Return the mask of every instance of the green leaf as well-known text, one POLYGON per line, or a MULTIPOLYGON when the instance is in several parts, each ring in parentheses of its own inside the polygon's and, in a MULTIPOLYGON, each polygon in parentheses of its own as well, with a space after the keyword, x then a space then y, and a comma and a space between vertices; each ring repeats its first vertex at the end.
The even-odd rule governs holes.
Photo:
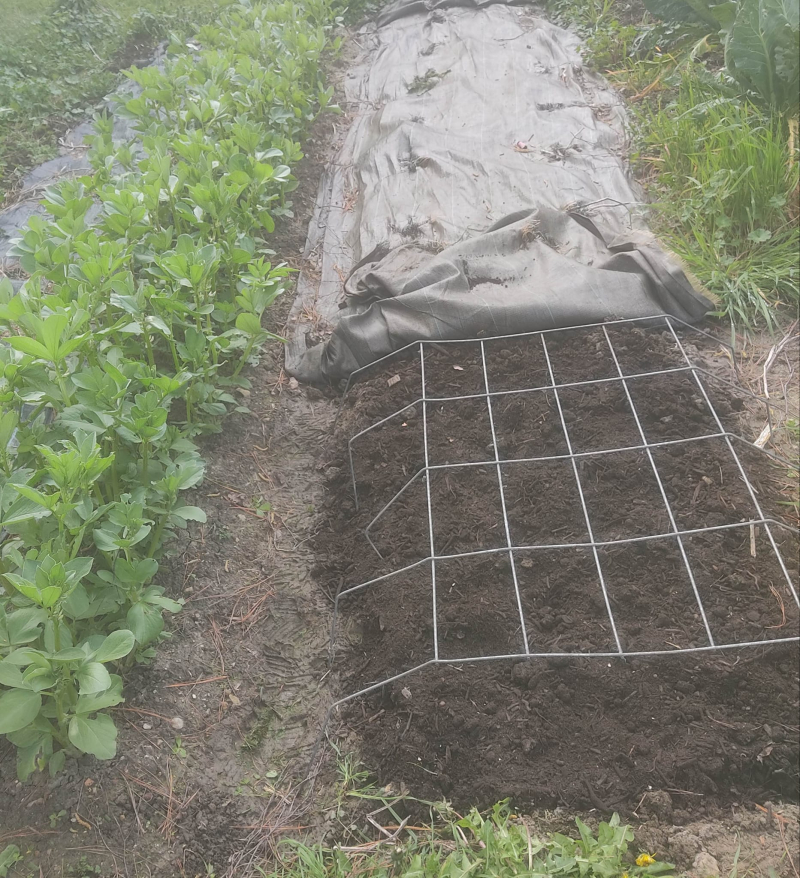
POLYGON ((6 411, 0 418, 0 448, 6 449, 18 424, 18 414, 14 411, 6 411))
POLYGON ((61 771, 65 763, 66 757, 66 751, 62 750, 59 750, 51 756, 48 762, 48 768, 50 776, 54 777, 57 773, 61 771))
POLYGON ((102 644, 97 650, 95 654, 95 662, 107 662, 117 660, 128 655, 134 647, 136 640, 133 632, 129 630, 123 629, 114 632, 106 637, 102 644))
POLYGON ((23 689, 14 689, 0 696, 0 734, 6 734, 20 730, 31 723, 39 713, 42 703, 42 698, 38 693, 23 689))
POLYGON ((86 619, 90 614, 90 603, 88 594, 85 588, 79 582, 62 604, 62 608, 67 616, 73 620, 86 619))
POLYGON ((22 336, 10 336, 7 340, 11 347, 24 353, 39 359, 50 360, 50 354, 47 348, 42 344, 34 339, 22 336))
POLYGON ((40 625, 46 620, 46 615, 40 608, 27 607, 15 610, 6 616, 5 625, 5 640, 2 627, 0 627, 0 648, 25 644, 37 639, 40 632, 40 625))
POLYGON ((757 243, 764 243, 772 237, 772 232, 763 228, 753 230, 749 233, 748 238, 750 240, 757 243))
POLYGON ((116 753, 116 744, 117 730, 109 716, 101 714, 92 720, 82 715, 73 717, 69 725, 68 736, 71 743, 81 751, 95 756, 99 759, 112 759, 116 753))
POLYGON ((800 85, 800 2, 796 0, 749 0, 740 4, 726 44, 725 59, 729 72, 746 89, 754 92, 766 102, 782 110, 797 110, 800 85))
POLYGON ((82 662, 86 660, 87 656, 83 649, 76 647, 70 647, 59 650, 48 657, 51 661, 57 663, 65 663, 82 662))
POLYGON ((167 610, 168 612, 175 613, 180 612, 183 608, 182 604, 159 593, 146 593, 142 596, 144 601, 167 610))
POLYGON ((24 783, 30 776, 35 771, 39 768, 39 759, 47 739, 45 736, 38 735, 32 744, 24 746, 17 744, 17 776, 20 781, 24 783))
POLYGON ((34 503, 49 510, 53 509, 58 500, 58 495, 46 495, 26 485, 14 485, 17 492, 34 503))
POLYGON ((78 698, 75 708, 75 713, 83 715, 93 713, 118 704, 124 700, 122 693, 122 679, 117 675, 111 675, 111 686, 103 692, 92 695, 83 695, 78 698))
POLYGON ((201 508, 194 506, 186 505, 175 509, 172 514, 176 515, 186 520, 190 520, 201 523, 205 523, 207 520, 206 514, 201 508))
POLYGON ((22 859, 19 847, 14 844, 8 844, 0 853, 0 878, 7 878, 9 868, 22 859))
POLYGON ((22 674, 16 665, 4 661, 0 661, 0 685, 10 688, 22 688, 24 684, 22 674))
POLYGON ((115 576, 123 583, 141 585, 149 581, 156 573, 158 569, 158 563, 153 559, 147 558, 138 560, 132 563, 123 558, 120 558, 115 562, 114 571, 115 576))
POLYGON ((13 532, 15 527, 28 521, 36 520, 47 517, 51 514, 51 509, 26 497, 20 497, 10 505, 3 515, 0 521, 1 526, 13 532))
POLYGON ((85 695, 97 694, 106 690, 111 686, 111 678, 109 673, 101 662, 100 661, 90 662, 78 669, 76 673, 76 677, 79 683, 79 695, 85 695))
POLYGON ((44 321, 39 323, 39 331, 37 334, 47 349, 49 358, 55 362, 62 357, 59 356, 60 341, 61 337, 69 322, 69 319, 66 314, 50 314, 44 321))
POLYGON ((257 336, 263 332, 262 326, 259 317, 249 312, 243 312, 238 315, 235 322, 236 328, 247 335, 253 336, 257 336))
POLYGON ((139 645, 145 645, 156 639, 163 629, 164 624, 161 611, 150 604, 140 602, 131 607, 127 614, 126 620, 139 645))

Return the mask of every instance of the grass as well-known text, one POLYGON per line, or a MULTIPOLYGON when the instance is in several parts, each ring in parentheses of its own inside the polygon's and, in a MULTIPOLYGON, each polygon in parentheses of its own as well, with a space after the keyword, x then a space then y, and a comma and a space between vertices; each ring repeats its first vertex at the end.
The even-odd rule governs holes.
POLYGON ((12 0, 0 0, 0 20, 4 21, 0 41, 0 206, 18 186, 26 171, 57 154, 59 137, 70 127, 93 113, 97 105, 118 81, 118 70, 152 51, 153 46, 173 32, 187 36, 212 17, 225 0, 27 0, 23 4, 12 0))
POLYGON ((721 97, 704 85, 691 67, 682 72, 676 96, 654 110, 645 107, 638 112, 641 167, 656 203, 656 228, 720 304, 721 311, 737 323, 748 324, 757 320, 770 329, 776 328, 776 307, 800 304, 798 261, 800 231, 792 205, 800 182, 798 162, 790 150, 785 119, 765 114, 744 100, 721 97))
POLYGON ((26 0, 25 4, 14 0, 0 0, 0 19, 4 24, 2 36, 0 40, 0 57, 5 57, 2 53, 4 47, 15 45, 18 40, 25 38, 27 28, 35 22, 40 14, 46 10, 48 5, 48 0, 26 0))
POLYGON ((650 19, 638 0, 549 0, 548 11, 583 35, 586 60, 603 72, 628 99, 635 140, 634 164, 653 201, 652 225, 667 246, 671 248, 718 305, 718 315, 729 319, 734 328, 762 327, 772 330, 795 314, 800 303, 798 249, 800 245, 798 197, 798 145, 795 120, 753 105, 721 74, 722 54, 719 42, 701 25, 667 25, 650 19))

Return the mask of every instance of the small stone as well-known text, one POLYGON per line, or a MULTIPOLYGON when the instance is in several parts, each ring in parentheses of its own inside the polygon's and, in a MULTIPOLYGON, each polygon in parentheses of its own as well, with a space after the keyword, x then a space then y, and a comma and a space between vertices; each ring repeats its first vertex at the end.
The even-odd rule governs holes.
POLYGON ((142 724, 142 728, 147 731, 152 729, 152 725, 146 722, 142 724))
POLYGON ((405 699, 411 699, 412 697, 412 693, 411 691, 408 687, 404 687, 401 691, 401 693, 405 699))
POLYGON ((717 860, 712 856, 706 852, 701 852, 695 857, 692 868, 692 874, 693 878, 719 878, 720 874, 720 870, 717 860))
POLYGON ((184 721, 181 717, 177 716, 170 719, 170 726, 176 731, 181 731, 184 727, 184 721))
POLYGON ((288 380, 288 386, 290 390, 297 390, 299 386, 299 381, 293 377, 288 380))

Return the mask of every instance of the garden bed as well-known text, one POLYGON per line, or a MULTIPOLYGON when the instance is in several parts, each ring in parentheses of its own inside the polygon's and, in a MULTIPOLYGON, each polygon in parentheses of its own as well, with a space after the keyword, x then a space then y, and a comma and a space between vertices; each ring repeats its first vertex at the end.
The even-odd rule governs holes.
MULTIPOLYGON (((797 637, 798 607, 765 526, 747 524, 762 518, 720 428, 737 433, 744 399, 719 382, 703 379, 719 423, 690 370, 620 380, 606 332, 625 376, 677 369, 687 364, 671 332, 620 326, 546 334, 547 355, 539 337, 484 342, 485 371, 480 342, 427 347, 424 354, 425 416, 418 354, 389 364, 347 394, 330 465, 326 507, 330 525, 318 538, 324 581, 332 593, 387 576, 339 599, 338 663, 347 696, 435 659, 451 664, 431 664, 343 706, 345 722, 359 732, 365 762, 378 769, 382 782, 403 782, 421 796, 484 805, 508 795, 520 805, 633 808, 647 789, 669 789, 681 808, 797 794, 797 642, 694 652, 688 650, 797 637), (430 504, 437 595, 434 612, 427 488, 423 473, 426 437, 430 467, 430 504), (354 505, 345 441, 396 411, 402 413, 354 439, 351 448, 359 508, 354 505), (519 658, 478 663, 458 661, 510 655, 519 658), (639 424, 648 443, 675 443, 644 449, 639 424), (473 397, 431 402, 430 397, 473 397)), ((784 471, 745 444, 734 440, 765 518, 781 515, 772 481, 784 471)), ((771 531, 792 581, 798 580, 796 535, 773 525, 771 531)))

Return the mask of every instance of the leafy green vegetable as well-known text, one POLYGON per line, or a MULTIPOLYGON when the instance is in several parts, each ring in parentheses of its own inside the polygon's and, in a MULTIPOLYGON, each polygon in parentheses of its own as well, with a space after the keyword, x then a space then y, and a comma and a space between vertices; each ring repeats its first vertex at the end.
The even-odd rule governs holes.
POLYGON ((17 292, 0 280, 0 328, 8 342, 0 347, 0 521, 4 532, 0 560, 0 729, 18 749, 18 775, 23 780, 36 770, 59 771, 68 755, 90 754, 105 760, 116 753, 116 730, 105 710, 122 701, 122 679, 107 668, 147 657, 164 634, 164 613, 177 613, 182 606, 153 581, 167 542, 191 522, 205 522, 205 513, 180 496, 201 482, 205 467, 193 440, 200 434, 221 430, 221 420, 232 411, 247 411, 236 394, 250 386, 240 372, 276 334, 264 326, 264 314, 286 287, 290 268, 273 262, 267 239, 279 218, 292 214, 288 196, 296 185, 289 166, 301 157, 298 137, 332 97, 320 82, 320 61, 331 46, 332 0, 226 6, 217 24, 200 29, 198 52, 176 44, 164 71, 153 67, 126 73, 142 87, 141 96, 118 95, 119 109, 138 129, 140 143, 113 143, 111 119, 98 118, 90 156, 93 174, 47 189, 43 202, 49 217, 34 217, 12 251, 30 277, 17 292), (90 225, 89 212, 96 203, 100 216, 90 225))
POLYGON ((682 22, 700 21, 718 31, 724 40, 726 69, 746 92, 758 97, 765 103, 796 115, 800 90, 800 0, 724 0, 716 3, 709 0, 645 0, 645 6, 652 14, 661 19, 682 22))
POLYGON ((728 70, 744 89, 760 96, 764 101, 781 109, 788 109, 796 115, 800 90, 800 0, 742 0, 726 44, 725 59, 728 70))

